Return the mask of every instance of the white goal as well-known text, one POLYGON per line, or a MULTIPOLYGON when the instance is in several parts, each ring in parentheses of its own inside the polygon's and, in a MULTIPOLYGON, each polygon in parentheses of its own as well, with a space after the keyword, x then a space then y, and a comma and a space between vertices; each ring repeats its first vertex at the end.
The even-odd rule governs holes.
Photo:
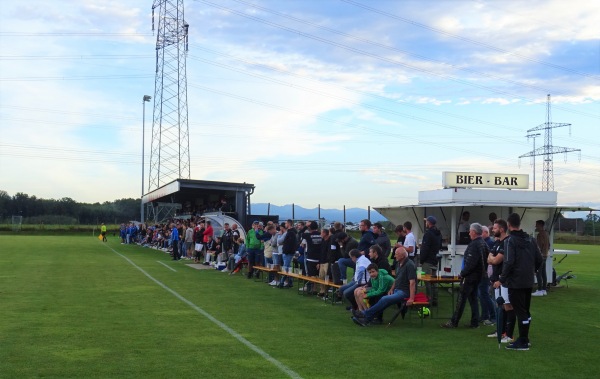
POLYGON ((13 214, 12 219, 12 229, 14 232, 18 232, 21 231, 22 221, 22 216, 14 216, 13 214))

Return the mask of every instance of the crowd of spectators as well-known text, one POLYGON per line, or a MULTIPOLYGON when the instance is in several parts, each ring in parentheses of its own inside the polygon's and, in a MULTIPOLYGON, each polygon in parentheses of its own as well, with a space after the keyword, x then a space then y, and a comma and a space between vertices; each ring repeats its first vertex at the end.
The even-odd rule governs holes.
MULTIPOLYGON (((186 259, 206 265, 212 265, 231 275, 239 274, 246 266, 246 277, 250 279, 261 274, 254 266, 270 267, 268 283, 279 288, 292 288, 292 277, 284 274, 290 272, 329 281, 341 287, 332 295, 339 301, 347 299, 354 323, 363 326, 382 323, 383 310, 397 304, 403 311, 414 302, 417 289, 417 265, 423 274, 436 275, 442 240, 435 216, 425 218, 426 230, 418 247, 412 231, 412 224, 408 221, 395 228, 396 244, 392 244, 381 223, 372 224, 367 218, 359 223, 360 236, 358 240, 345 231, 343 224, 337 222, 328 228, 320 228, 316 221, 296 222, 288 220, 282 224, 254 221, 245 238, 241 237, 237 225, 223 224, 223 230, 216 236, 210 221, 197 217, 151 226, 143 224, 121 224, 120 237, 123 244, 135 243, 170 253, 173 260, 186 259), (346 278, 349 267, 354 273, 350 281, 346 278)), ((470 241, 465 252, 460 277, 461 283, 454 315, 442 328, 456 328, 468 301, 472 310, 468 327, 477 328, 481 325, 494 326, 497 311, 503 313, 501 342, 510 343, 509 348, 526 351, 529 345, 528 332, 531 321, 529 306, 534 274, 542 268, 542 251, 547 252, 548 244, 541 219, 537 223, 538 236, 537 242, 521 231, 519 215, 511 214, 507 221, 490 216, 492 224, 489 228, 478 223, 467 224, 470 241), (518 318, 520 337, 517 341, 512 335, 518 318), (509 299, 518 296, 517 310, 509 299), (515 251, 518 255, 508 255, 508 251, 515 251), (494 300, 502 303, 498 309, 494 300)), ((328 300, 328 285, 314 286, 308 281, 301 290, 328 300)), ((438 302, 437 286, 427 283, 425 290, 430 304, 436 307, 438 302)), ((539 273, 540 282, 536 296, 543 296, 546 291, 545 277, 539 273)), ((462 219, 465 224, 469 217, 463 214, 462 219)), ((491 333, 488 337, 497 337, 497 333, 491 333)))

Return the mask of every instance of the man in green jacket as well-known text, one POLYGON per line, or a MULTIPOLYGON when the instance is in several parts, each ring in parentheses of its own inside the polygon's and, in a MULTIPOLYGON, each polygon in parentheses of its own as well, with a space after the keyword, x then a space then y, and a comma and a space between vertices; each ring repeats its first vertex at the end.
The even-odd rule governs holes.
POLYGON ((247 277, 248 279, 252 278, 253 271, 253 266, 258 265, 262 266, 262 262, 258 262, 258 259, 260 256, 262 244, 261 240, 259 239, 262 235, 263 231, 259 229, 259 221, 254 221, 252 225, 252 229, 249 230, 246 236, 246 247, 248 254, 248 273, 247 277))

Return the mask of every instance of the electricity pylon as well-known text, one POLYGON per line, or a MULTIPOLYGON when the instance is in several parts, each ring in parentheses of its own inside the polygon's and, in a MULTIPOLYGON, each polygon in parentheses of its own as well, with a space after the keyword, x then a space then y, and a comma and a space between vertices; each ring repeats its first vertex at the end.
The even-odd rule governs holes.
POLYGON ((152 133, 148 192, 152 191, 178 178, 190 179, 189 133, 187 97, 186 59, 188 47, 188 32, 189 26, 184 20, 184 7, 183 0, 155 0, 152 7, 152 27, 154 31, 154 11, 158 10, 158 23, 156 45, 156 67, 152 133))
POLYGON ((551 122, 551 97, 549 93, 547 96, 547 107, 546 122, 534 128, 527 130, 527 133, 543 130, 544 132, 544 145, 525 154, 520 156, 518 158, 539 156, 543 156, 543 166, 542 191, 554 191, 553 159, 554 154, 565 153, 565 155, 570 152, 581 151, 580 149, 552 146, 552 129, 572 125, 567 123, 555 123, 551 122))

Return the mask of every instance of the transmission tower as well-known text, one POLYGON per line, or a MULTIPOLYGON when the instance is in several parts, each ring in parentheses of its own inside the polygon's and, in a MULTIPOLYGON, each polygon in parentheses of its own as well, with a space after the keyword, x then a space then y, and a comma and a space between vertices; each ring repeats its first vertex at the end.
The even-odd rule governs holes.
POLYGON ((152 30, 154 30, 154 11, 158 11, 158 23, 156 45, 156 66, 152 134, 148 192, 156 189, 178 178, 190 179, 189 135, 187 93, 186 59, 188 47, 188 30, 189 26, 184 20, 184 7, 183 0, 154 0, 152 8, 152 30))
POLYGON ((525 154, 519 156, 519 158, 528 157, 543 156, 543 166, 542 187, 542 191, 554 191, 553 161, 553 155, 561 153, 567 154, 567 153, 576 151, 581 152, 580 149, 552 146, 552 129, 572 125, 567 123, 555 123, 551 122, 551 95, 547 94, 547 99, 546 122, 534 128, 527 130, 528 133, 544 130, 544 145, 525 154))

